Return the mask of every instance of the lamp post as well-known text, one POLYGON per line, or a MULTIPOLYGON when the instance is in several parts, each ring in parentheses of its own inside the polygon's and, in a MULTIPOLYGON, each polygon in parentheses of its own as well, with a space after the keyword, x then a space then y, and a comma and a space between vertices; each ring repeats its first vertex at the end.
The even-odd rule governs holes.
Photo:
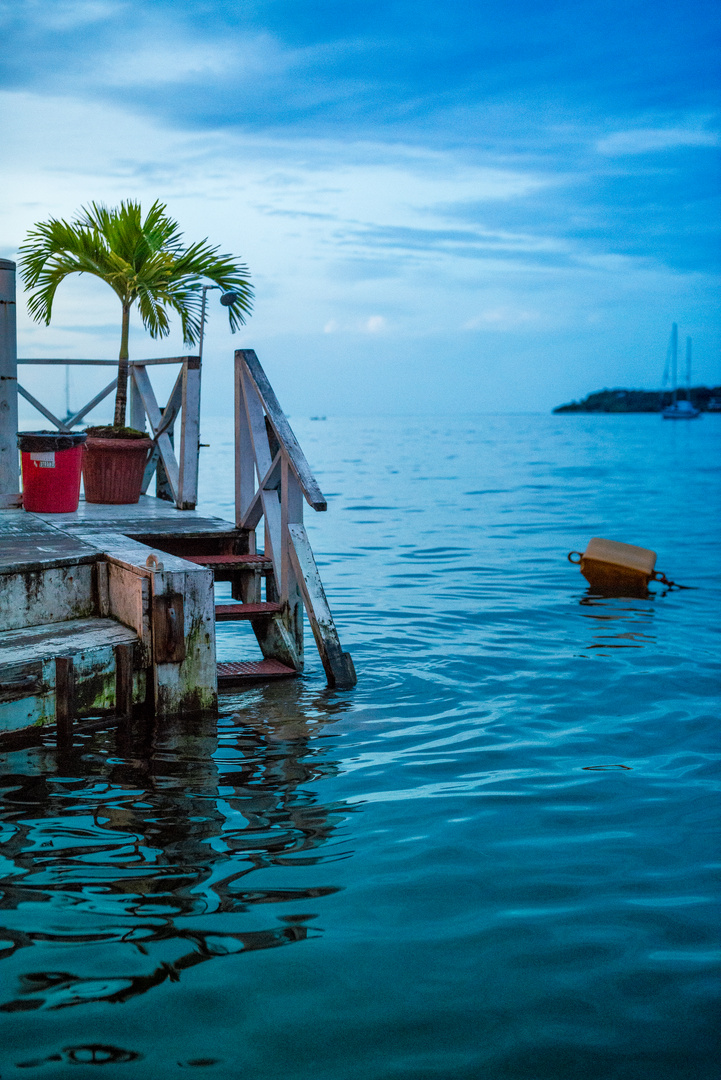
MULTIPOLYGON (((198 354, 202 362, 206 307, 206 303, 207 291, 221 289, 220 285, 202 285, 201 325, 198 354)), ((221 305, 228 307, 232 305, 239 296, 234 292, 230 291, 222 294, 220 301, 221 305)))

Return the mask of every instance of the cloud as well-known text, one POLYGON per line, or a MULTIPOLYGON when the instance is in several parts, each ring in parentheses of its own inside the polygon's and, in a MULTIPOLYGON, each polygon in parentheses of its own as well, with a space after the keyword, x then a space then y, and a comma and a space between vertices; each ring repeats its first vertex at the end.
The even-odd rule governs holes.
POLYGON ((674 128, 641 128, 632 130, 617 132, 597 141, 596 149, 600 154, 611 156, 637 155, 657 152, 684 147, 713 147, 719 144, 719 133, 698 129, 674 128))
POLYGON ((489 309, 466 321, 463 325, 463 330, 476 330, 481 329, 506 330, 510 329, 517 330, 524 327, 529 327, 529 324, 538 324, 542 318, 539 312, 519 309, 508 306, 502 306, 489 309))
POLYGON ((181 36, 175 42, 171 39, 132 41, 109 55, 100 57, 94 71, 97 78, 103 85, 139 88, 168 84, 197 83, 202 80, 226 81, 229 87, 261 77, 265 78, 284 69, 289 62, 278 45, 269 35, 250 35, 234 34, 230 40, 207 40, 191 41, 181 36))
POLYGON ((20 22, 25 20, 47 30, 63 33, 110 20, 121 14, 123 10, 129 8, 130 4, 121 0, 55 0, 51 3, 46 0, 8 0, 0 5, 0 18, 5 14, 7 21, 20 22))
MULTIPOLYGON (((492 351, 497 370, 534 373, 533 408, 550 365, 562 359, 579 384, 553 390, 560 401, 587 392, 614 353, 632 381, 643 383, 640 356, 655 356, 654 333, 664 343, 671 320, 682 322, 698 343, 699 366, 714 355, 718 318, 712 290, 718 183, 709 156, 697 152, 718 143, 711 120, 716 106, 710 2, 696 0, 693 19, 678 20, 663 4, 649 19, 647 0, 618 0, 610 20, 607 0, 520 0, 511 5, 432 5, 427 2, 360 5, 254 0, 247 4, 200 0, 0 0, 4 52, 1 255, 12 257, 28 226, 52 214, 68 216, 91 197, 113 203, 127 196, 165 201, 190 240, 205 236, 248 261, 257 289, 257 307, 248 328, 232 342, 216 300, 208 330, 208 356, 225 356, 233 344, 257 345, 282 374, 302 365, 309 386, 319 370, 343 392, 351 365, 370 352, 387 367, 433 352, 427 386, 414 376, 414 393, 434 404, 445 388, 433 380, 438 347, 449 370, 472 373, 492 351)), ((114 355, 115 299, 79 280, 58 295, 57 319, 49 329, 31 327, 21 312, 23 349, 114 355)), ((160 350, 182 348, 176 337, 160 350)), ((146 340, 135 326, 134 347, 146 340)))
POLYGON ((365 322, 364 328, 368 333, 375 334, 383 332, 387 326, 387 320, 382 315, 372 315, 365 322))

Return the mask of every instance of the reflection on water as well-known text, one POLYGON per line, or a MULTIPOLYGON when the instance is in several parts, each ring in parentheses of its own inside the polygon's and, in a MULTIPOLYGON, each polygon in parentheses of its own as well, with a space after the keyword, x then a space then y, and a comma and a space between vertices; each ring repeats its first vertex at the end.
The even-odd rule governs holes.
POLYGON ((654 617, 653 602, 655 598, 655 593, 648 591, 641 597, 618 596, 589 588, 579 602, 583 606, 593 610, 581 612, 585 617, 596 620, 602 624, 611 623, 620 623, 622 627, 617 627, 615 633, 602 632, 606 626, 600 627, 586 648, 593 650, 631 648, 641 649, 656 641, 656 637, 646 632, 649 628, 648 622, 654 617), (647 603, 640 603, 644 598, 647 603))
MULTIPOLYGON (((24 757, 25 770, 1 775, 5 837, 0 962, 28 949, 16 975, 16 993, 0 1005, 4 1013, 63 1008, 100 1001, 124 1003, 165 983, 179 982, 184 971, 219 957, 294 944, 318 933, 308 924, 318 917, 307 905, 337 891, 334 885, 275 886, 267 872, 279 867, 311 867, 343 856, 331 843, 341 809, 319 803, 310 786, 337 768, 317 744, 318 722, 310 726, 292 689, 287 686, 274 698, 272 689, 249 694, 242 715, 194 718, 152 731, 128 727, 84 740, 62 754, 46 748, 8 756, 8 762, 24 757), (102 971, 37 970, 31 953, 38 946, 103 948, 102 971), (252 914, 255 925, 229 932, 202 926, 205 917, 252 914), (284 905, 277 915, 272 905, 284 905)), ((330 723, 345 706, 323 697, 302 703, 305 711, 330 723)))

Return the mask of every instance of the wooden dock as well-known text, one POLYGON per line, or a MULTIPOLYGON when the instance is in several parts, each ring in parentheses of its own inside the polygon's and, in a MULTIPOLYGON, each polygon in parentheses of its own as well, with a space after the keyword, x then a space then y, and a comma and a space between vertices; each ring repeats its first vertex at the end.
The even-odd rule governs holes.
MULTIPOLYGON (((141 711, 159 718, 217 708, 218 689, 252 679, 292 677, 303 671, 303 613, 305 609, 330 687, 352 687, 357 680, 350 655, 342 649, 303 524, 303 503, 320 512, 327 505, 253 350, 238 350, 235 355, 235 523, 195 512, 196 488, 200 365, 195 358, 170 358, 183 366, 166 409, 158 409, 143 360, 130 372, 136 392, 134 427, 147 420, 153 445, 148 457, 144 491, 157 471, 159 498, 143 494, 138 504, 116 506, 81 503, 74 514, 29 513, 17 507, 17 468, 12 459, 13 433, 0 429, 0 434, 0 581, 0 739, 23 737, 53 724, 59 743, 71 737, 76 720, 125 718, 141 711), (249 621, 264 657, 216 664, 216 621, 249 621), (230 582, 233 603, 215 604, 215 580, 230 582), (174 457, 172 427, 181 413, 180 463, 174 457), (258 529, 262 529, 262 550, 257 547, 258 529)), ((4 395, 12 406, 13 335, 0 325, 4 395)), ((41 412, 62 431, 68 427, 42 405, 41 412)), ((7 296, 10 263, 3 262, 7 296)))

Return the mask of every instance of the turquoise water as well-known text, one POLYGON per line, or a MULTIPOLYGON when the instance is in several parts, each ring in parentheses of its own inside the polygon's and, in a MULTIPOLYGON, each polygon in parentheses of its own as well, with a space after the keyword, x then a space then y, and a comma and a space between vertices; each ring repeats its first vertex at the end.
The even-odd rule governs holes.
MULTIPOLYGON (((650 415, 291 421, 329 499, 329 512, 307 522, 344 643, 354 656, 360 682, 354 692, 328 692, 311 648, 306 678, 227 696, 220 716, 148 732, 97 732, 60 757, 52 745, 2 756, 4 855, 0 925, 0 1076, 66 1077, 96 1063, 105 1077, 166 1078, 192 1070, 210 1077, 276 1080, 713 1080, 718 1076, 718 836, 719 546, 721 417, 675 426, 650 415), (668 576, 695 588, 636 599, 592 597, 566 556, 596 534, 653 548, 668 576)), ((204 466, 205 510, 231 514, 230 429, 213 421, 204 466)), ((239 658, 246 648, 234 627, 219 627, 222 656, 239 658)))

